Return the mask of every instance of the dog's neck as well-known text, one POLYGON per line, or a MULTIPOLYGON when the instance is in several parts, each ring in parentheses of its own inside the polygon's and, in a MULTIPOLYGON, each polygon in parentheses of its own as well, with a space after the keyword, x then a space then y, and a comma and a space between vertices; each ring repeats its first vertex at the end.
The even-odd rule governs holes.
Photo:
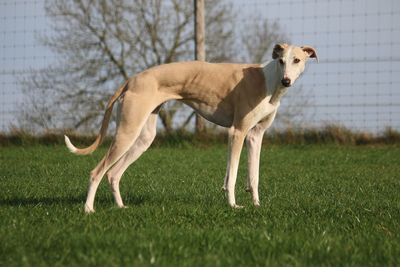
POLYGON ((276 60, 272 60, 261 65, 263 71, 267 93, 267 97, 271 97, 269 102, 273 105, 275 105, 280 102, 281 97, 287 92, 288 88, 283 86, 281 83, 280 76, 278 73, 278 64, 276 60))

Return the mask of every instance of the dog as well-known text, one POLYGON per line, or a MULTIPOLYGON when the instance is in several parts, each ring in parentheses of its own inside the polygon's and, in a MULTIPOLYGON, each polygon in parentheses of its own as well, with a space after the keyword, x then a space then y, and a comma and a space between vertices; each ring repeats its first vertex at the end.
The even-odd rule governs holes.
POLYGON ((272 54, 272 60, 264 64, 246 64, 212 63, 196 61, 172 63, 152 67, 128 79, 109 100, 99 134, 93 144, 86 148, 76 148, 65 135, 65 144, 72 153, 83 155, 92 153, 102 141, 106 133, 114 104, 118 99, 121 103, 118 124, 113 142, 105 156, 91 172, 88 193, 84 209, 86 213, 94 212, 94 199, 99 184, 102 178, 106 173, 117 205, 121 208, 125 207, 120 194, 119 185, 120 180, 126 169, 146 151, 155 138, 157 115, 163 103, 170 100, 178 100, 193 108, 196 112, 209 121, 229 129, 229 142, 227 168, 223 188, 226 192, 229 205, 233 208, 241 208, 235 202, 235 187, 240 155, 245 139, 248 150, 248 167, 247 190, 251 193, 254 206, 260 206, 258 190, 260 152, 264 133, 271 125, 279 108, 281 98, 304 71, 306 63, 310 58, 318 59, 316 50, 309 46, 294 46, 283 43, 274 46, 272 54))

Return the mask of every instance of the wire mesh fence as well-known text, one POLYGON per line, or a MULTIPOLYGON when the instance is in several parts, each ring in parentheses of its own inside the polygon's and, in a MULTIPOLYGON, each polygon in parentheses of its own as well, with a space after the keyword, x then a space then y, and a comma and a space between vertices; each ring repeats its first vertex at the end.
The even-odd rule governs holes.
MULTIPOLYGON (((239 0, 230 2, 235 13, 235 32, 245 32, 264 19, 279 24, 279 30, 285 35, 288 42, 300 45, 313 45, 317 50, 320 61, 309 65, 304 75, 283 100, 281 110, 291 109, 290 118, 278 118, 274 127, 319 127, 328 124, 338 124, 354 130, 378 132, 390 127, 400 130, 400 92, 398 88, 400 84, 400 2, 396 0, 377 1, 373 0, 326 0, 322 1, 310 0, 269 0, 239 0)), ((25 75, 35 73, 59 60, 61 56, 40 41, 41 36, 51 34, 51 21, 46 13, 44 0, 0 0, 0 131, 9 131, 11 126, 19 127, 21 118, 27 110, 27 103, 24 94, 30 88, 23 88, 21 80, 25 75)), ((175 126, 187 119, 191 112, 189 108, 180 107, 175 119, 175 126)), ((234 56, 233 61, 240 62, 243 58, 239 54, 234 56)), ((206 42, 211 42, 214 36, 206 36, 206 42)), ((270 55, 263 60, 270 60, 270 55)))

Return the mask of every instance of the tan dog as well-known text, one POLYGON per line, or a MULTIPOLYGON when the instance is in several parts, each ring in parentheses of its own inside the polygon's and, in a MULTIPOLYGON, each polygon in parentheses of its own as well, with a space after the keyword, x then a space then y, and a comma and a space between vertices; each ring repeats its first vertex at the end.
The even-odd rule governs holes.
POLYGON ((226 174, 223 189, 227 191, 229 205, 235 208, 239 207, 235 200, 235 186, 240 155, 245 138, 248 148, 248 175, 247 186, 252 195, 254 205, 259 206, 258 186, 259 176, 259 158, 263 134, 273 121, 280 103, 280 99, 304 70, 308 58, 318 58, 315 49, 308 46, 298 47, 285 44, 279 44, 274 47, 272 56, 274 60, 262 65, 258 64, 216 64, 201 62, 186 62, 166 64, 151 68, 131 78, 113 95, 108 104, 99 134, 95 142, 87 148, 79 149, 72 145, 69 138, 65 135, 65 142, 71 152, 82 155, 92 153, 98 146, 105 136, 114 103, 119 99, 122 103, 119 122, 113 143, 105 156, 91 173, 90 182, 85 208, 85 212, 94 212, 94 200, 96 191, 103 176, 107 173, 116 202, 119 207, 124 207, 120 194, 119 183, 124 171, 150 146, 156 134, 156 121, 158 112, 162 104, 169 100, 179 100, 190 106, 206 119, 221 126, 229 128, 229 150, 226 174))

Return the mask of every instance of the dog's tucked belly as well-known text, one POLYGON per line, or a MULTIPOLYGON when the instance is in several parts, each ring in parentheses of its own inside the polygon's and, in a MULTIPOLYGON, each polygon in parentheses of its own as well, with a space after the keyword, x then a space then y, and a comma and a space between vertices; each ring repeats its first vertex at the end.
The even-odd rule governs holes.
POLYGON ((199 114, 207 120, 220 126, 227 127, 231 127, 233 122, 233 113, 223 109, 222 106, 213 107, 205 103, 201 103, 189 100, 182 100, 180 101, 191 107, 199 114))

